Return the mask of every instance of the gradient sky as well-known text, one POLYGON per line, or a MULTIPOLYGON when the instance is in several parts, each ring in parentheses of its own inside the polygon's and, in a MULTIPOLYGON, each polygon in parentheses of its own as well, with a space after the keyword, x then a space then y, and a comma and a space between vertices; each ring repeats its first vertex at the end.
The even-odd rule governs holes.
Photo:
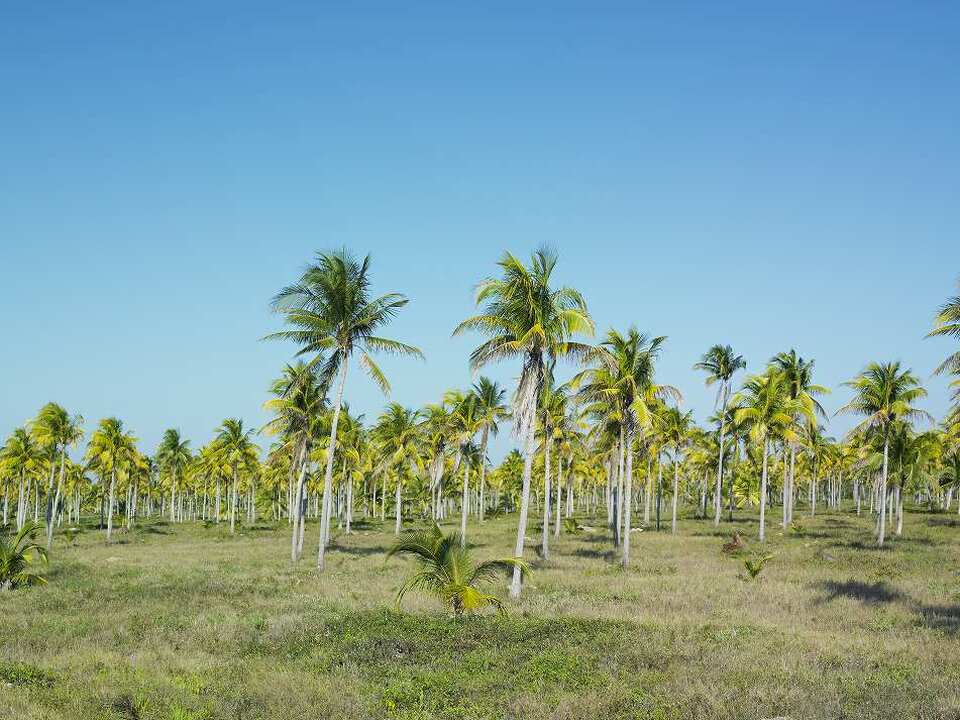
MULTIPOLYGON (((960 5, 954 2, 639 3, 231 3, 1 3, 0 16, 0 322, 6 338, 0 356, 0 434, 6 434, 50 399, 86 416, 88 429, 107 414, 120 416, 152 452, 164 428, 177 425, 199 446, 225 416, 239 416, 259 426, 268 383, 292 354, 292 347, 258 340, 279 326, 267 302, 318 250, 342 246, 373 255, 375 291, 404 291, 412 300, 388 334, 424 348, 428 362, 384 359, 397 401, 417 406, 470 381, 466 357, 479 338, 449 339, 453 326, 472 311, 472 288, 506 248, 523 255, 545 242, 561 253, 558 279, 582 289, 600 330, 629 325, 669 337, 658 378, 679 386, 702 419, 714 402, 692 365, 713 342, 732 343, 756 372, 774 352, 791 348, 816 359, 816 380, 834 388, 871 360, 901 359, 924 377, 932 394, 926 407, 939 416, 947 406, 946 382, 928 375, 953 346, 946 340, 923 340, 933 314, 960 275, 960 92, 960 5)), ((354 371, 346 393, 353 406, 373 418, 384 402, 372 384, 354 371)), ((490 374, 511 384, 519 368, 505 364, 490 374)), ((832 410, 847 396, 840 388, 824 403, 832 410)), ((851 423, 836 419, 829 432, 839 436, 851 423)))

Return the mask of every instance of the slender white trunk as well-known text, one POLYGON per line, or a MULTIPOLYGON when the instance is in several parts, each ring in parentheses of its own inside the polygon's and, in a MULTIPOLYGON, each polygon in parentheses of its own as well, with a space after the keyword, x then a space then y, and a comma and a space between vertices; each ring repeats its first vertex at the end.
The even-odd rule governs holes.
MULTIPOLYGON (((515 547, 514 557, 519 559, 523 557, 525 535, 529 509, 529 501, 533 459, 535 450, 534 443, 534 424, 532 421, 529 428, 525 430, 524 447, 525 453, 517 536, 515 547)), ((509 593, 512 598, 520 597, 522 574, 519 567, 514 567, 509 593)), ((531 401, 536 405, 539 398, 539 392, 535 392, 531 401)))
POLYGON ((544 449, 544 500, 542 530, 541 551, 542 556, 545 560, 549 558, 549 544, 550 510, 551 494, 550 455, 551 439, 549 436, 549 430, 545 428, 544 449))
POLYGON ((462 548, 466 546, 466 536, 468 512, 469 484, 469 460, 465 458, 464 465, 464 471, 462 492, 460 542, 462 548))
POLYGON ((395 508, 396 512, 395 523, 395 534, 399 535, 402 524, 402 481, 401 476, 398 472, 395 494, 395 508))
POLYGON ((722 392, 723 401, 720 410, 721 414, 719 434, 719 447, 717 473, 714 503, 714 526, 719 526, 721 518, 722 492, 723 460, 723 454, 725 434, 725 413, 728 400, 727 396, 729 392, 729 382, 725 382, 722 392))
POLYGON ((677 455, 674 456, 674 478, 673 487, 672 510, 672 534, 676 536, 677 528, 678 491, 679 483, 679 461, 677 455))
POLYGON ((561 509, 562 495, 562 476, 563 460, 562 455, 557 458, 556 492, 555 503, 554 537, 559 539, 560 533, 561 509))
POLYGON ((886 507, 886 493, 888 473, 888 459, 889 439, 885 437, 883 457, 882 475, 880 485, 879 514, 877 540, 878 546, 882 546, 885 539, 886 507))
POLYGON ((633 442, 633 434, 630 430, 626 435, 626 443, 627 449, 625 467, 625 479, 624 500, 625 504, 623 525, 624 529, 622 541, 622 567, 628 568, 630 560, 630 544, 632 509, 632 497, 633 453, 632 448, 633 442))
POLYGON ((343 397, 349 357, 343 356, 338 389, 333 412, 324 481, 321 515, 320 541, 319 543, 317 568, 322 571, 325 566, 325 552, 328 538, 329 510, 331 503, 333 466, 336 447, 336 434, 343 397))
POLYGON ((110 541, 112 534, 112 529, 113 507, 115 488, 115 471, 111 471, 111 476, 108 499, 107 510, 107 541, 110 541))
POLYGON ((768 466, 769 440, 765 440, 763 451, 762 477, 760 494, 759 539, 762 543, 765 539, 765 512, 767 500, 767 480, 768 466))

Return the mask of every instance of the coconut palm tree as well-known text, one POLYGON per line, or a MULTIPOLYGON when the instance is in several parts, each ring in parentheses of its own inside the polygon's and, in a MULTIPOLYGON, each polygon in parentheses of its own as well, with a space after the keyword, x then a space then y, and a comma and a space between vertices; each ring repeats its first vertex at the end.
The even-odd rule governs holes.
POLYGON ((718 344, 711 347, 693 368, 707 372, 705 383, 707 387, 718 384, 718 389, 715 404, 718 416, 719 447, 718 451, 716 483, 714 498, 714 525, 719 526, 721 515, 724 445, 727 413, 731 392, 732 379, 736 372, 746 367, 746 362, 742 356, 735 353, 731 346, 718 344))
POLYGON ((136 438, 124 429, 122 421, 115 417, 109 417, 100 421, 96 430, 92 434, 86 452, 87 463, 96 470, 99 475, 101 484, 105 483, 109 477, 109 483, 105 509, 107 542, 111 540, 112 534, 114 506, 118 476, 125 471, 136 453, 136 438))
POLYGON ((177 515, 178 482, 182 480, 193 458, 189 447, 190 441, 182 437, 179 429, 171 428, 165 430, 155 455, 160 469, 168 474, 170 482, 170 521, 175 522, 183 519, 177 515))
POLYGON ((289 470, 290 478, 296 478, 296 487, 291 496, 288 512, 291 520, 291 559, 294 563, 300 558, 304 530, 306 503, 306 477, 311 450, 318 439, 326 407, 325 400, 326 390, 322 383, 316 366, 300 362, 285 367, 281 376, 270 386, 273 397, 264 403, 264 408, 275 415, 261 430, 268 436, 282 436, 289 447, 290 459, 289 470))
POLYGON ((25 428, 17 428, 7 440, 3 448, 0 452, 0 470, 6 477, 16 477, 18 481, 16 524, 18 530, 22 528, 26 521, 28 507, 27 502, 29 498, 32 484, 43 462, 43 454, 42 449, 32 434, 25 428))
POLYGON ((635 439, 651 426, 654 413, 660 403, 666 398, 680 399, 680 391, 668 385, 660 385, 655 382, 655 365, 666 337, 649 338, 631 326, 625 335, 611 328, 605 339, 593 353, 598 366, 581 372, 571 383, 581 388, 580 397, 593 407, 608 405, 607 414, 620 424, 620 467, 625 467, 621 495, 623 508, 622 566, 629 566, 632 510, 633 451, 635 439))
POLYGON ((248 471, 256 465, 258 452, 256 446, 252 440, 254 429, 245 427, 241 418, 228 418, 215 430, 216 436, 215 443, 219 452, 223 454, 223 461, 230 469, 232 486, 230 500, 230 533, 234 535, 238 501, 239 479, 241 471, 248 471))
POLYGON ((423 358, 421 351, 415 347, 376 334, 408 303, 407 298, 397 292, 371 298, 370 256, 358 262, 346 249, 334 252, 318 254, 316 261, 305 270, 298 282, 281 290, 273 299, 273 309, 284 316, 285 322, 293 328, 271 334, 269 338, 291 340, 300 346, 298 355, 315 355, 310 364, 321 367, 321 377, 328 380, 338 375, 336 396, 333 405, 324 479, 318 559, 318 569, 323 571, 331 503, 333 469, 336 449, 337 429, 350 359, 357 353, 360 365, 386 395, 391 387, 386 377, 372 357, 372 353, 382 352, 423 358))
POLYGON ((39 523, 27 521, 17 532, 5 536, 0 534, 0 592, 7 591, 20 587, 45 583, 45 579, 30 570, 34 557, 42 562, 47 562, 47 550, 34 540, 40 529, 39 523))
MULTIPOLYGON (((524 467, 515 556, 522 558, 529 505, 530 484, 534 454, 534 427, 538 404, 548 363, 563 357, 583 358, 589 355, 590 347, 572 340, 577 333, 592 335, 594 327, 583 298, 578 291, 568 287, 551 288, 551 279, 558 257, 546 248, 533 253, 530 268, 508 252, 498 261, 502 276, 485 280, 477 287, 476 302, 484 310, 460 323, 454 331, 454 335, 476 330, 490 338, 471 353, 470 364, 474 371, 492 362, 518 357, 522 359, 522 369, 513 402, 514 430, 524 452, 524 467)), ((509 593, 513 597, 519 596, 522 579, 521 568, 515 567, 509 593)))
POLYGON ((373 430, 373 435, 383 457, 384 471, 394 473, 396 483, 395 490, 395 534, 399 534, 402 526, 402 481, 405 473, 411 469, 422 470, 422 462, 419 451, 420 433, 420 412, 415 409, 406 408, 394 402, 387 405, 373 430))
MULTIPOLYGON (((815 361, 802 359, 793 348, 788 352, 779 353, 770 360, 770 366, 777 372, 782 373, 785 377, 791 399, 799 401, 799 406, 811 406, 814 412, 811 418, 804 420, 809 424, 815 426, 818 417, 826 418, 825 410, 816 398, 830 392, 828 388, 814 383, 812 379, 815 361)), ((794 497, 795 465, 797 446, 796 442, 790 442, 790 465, 784 490, 783 527, 786 528, 793 518, 793 501, 794 497)), ((796 419, 799 424, 803 419, 798 416, 796 419)))
POLYGON ((479 522, 484 522, 485 501, 485 487, 488 443, 490 437, 499 434, 499 422, 509 417, 509 409, 505 402, 506 390, 496 382, 482 375, 473 386, 473 393, 476 398, 476 405, 475 412, 480 435, 480 456, 481 460, 479 478, 479 522))
POLYGON ((488 607, 493 607, 502 612, 503 604, 499 598, 482 590, 483 585, 495 579, 498 574, 516 571, 524 575, 529 573, 529 567, 519 558, 506 558, 474 564, 469 551, 460 540, 457 533, 444 534, 436 523, 432 529, 416 532, 397 541, 388 553, 388 558, 398 554, 414 556, 419 562, 422 569, 410 577, 400 587, 396 600, 398 607, 405 593, 412 589, 421 590, 431 594, 452 610, 456 617, 488 607))
POLYGON ((452 409, 449 419, 450 438, 457 448, 454 468, 455 472, 459 465, 463 464, 463 481, 462 488, 460 541, 466 544, 466 534, 469 505, 469 480, 470 462, 463 462, 465 450, 473 445, 473 440, 480 426, 477 410, 477 396, 472 392, 464 393, 458 390, 447 391, 444 397, 444 403, 452 409))
POLYGON ((891 431, 895 422, 922 419, 932 419, 928 413, 915 407, 915 403, 927 395, 916 376, 908 369, 903 369, 899 361, 884 363, 871 363, 856 377, 843 384, 854 391, 853 399, 838 410, 838 414, 845 413, 860 415, 864 418, 852 432, 869 431, 876 433, 883 447, 877 531, 877 544, 882 547, 885 538, 886 522, 886 507, 891 431))
POLYGON ((748 378, 742 390, 734 396, 736 423, 743 423, 749 428, 748 435, 751 441, 762 449, 762 468, 760 494, 759 538, 762 543, 765 539, 765 511, 767 502, 768 462, 772 440, 777 439, 792 443, 798 437, 796 419, 798 415, 808 419, 813 417, 814 410, 811 402, 792 398, 786 376, 781 373, 770 371, 748 378))
POLYGON ((68 448, 76 445, 83 437, 83 418, 78 415, 71 416, 63 407, 51 402, 43 406, 33 424, 32 429, 40 444, 47 449, 50 459, 50 470, 47 489, 46 519, 46 546, 48 551, 52 545, 53 531, 63 489, 68 448), (59 474, 54 492, 54 469, 57 456, 59 459, 59 474))
POLYGON ((668 407, 657 419, 659 433, 665 445, 671 450, 674 469, 672 504, 672 521, 671 526, 672 534, 676 535, 677 527, 677 511, 679 491, 679 474, 682 461, 681 454, 690 440, 693 423, 693 411, 682 412, 676 407, 668 407))
MULTIPOLYGON (((938 310, 934 320, 933 329, 928 333, 927 337, 945 336, 960 339, 960 294, 949 298, 938 310)), ((938 367, 935 372, 939 374, 947 373, 954 374, 960 374, 960 350, 948 356, 938 367)), ((960 287, 960 280, 957 285, 960 287)))

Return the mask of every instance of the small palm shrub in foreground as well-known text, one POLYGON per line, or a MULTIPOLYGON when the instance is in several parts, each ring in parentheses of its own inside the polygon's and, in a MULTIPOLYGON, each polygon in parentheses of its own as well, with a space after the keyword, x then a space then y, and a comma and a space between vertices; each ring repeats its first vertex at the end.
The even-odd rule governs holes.
POLYGON ((396 542, 388 553, 388 559, 397 554, 411 555, 417 559, 421 566, 420 570, 405 581, 398 592, 396 600, 398 607, 407 590, 415 589, 433 595, 443 604, 452 609, 455 616, 459 617, 466 613, 492 607, 504 613, 502 601, 496 596, 480 589, 501 574, 510 574, 516 567, 524 577, 529 574, 529 567, 521 558, 505 558, 474 564, 468 548, 462 546, 459 532, 444 534, 436 524, 431 529, 414 532, 396 542))
POLYGON ((46 582, 43 577, 31 571, 31 565, 35 557, 45 563, 47 559, 47 553, 45 548, 33 541, 41 527, 39 523, 27 522, 16 534, 0 536, 0 591, 5 591, 24 586, 41 584, 46 582))

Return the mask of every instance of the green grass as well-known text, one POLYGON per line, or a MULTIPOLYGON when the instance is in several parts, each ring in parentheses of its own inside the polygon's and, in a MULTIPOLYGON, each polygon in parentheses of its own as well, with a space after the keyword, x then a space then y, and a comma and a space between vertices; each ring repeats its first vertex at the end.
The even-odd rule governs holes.
MULTIPOLYGON (((337 538, 325 575, 312 570, 317 527, 308 527, 310 552, 300 566, 289 565, 286 526, 257 525, 231 538, 223 526, 147 524, 107 546, 100 533, 88 527, 72 541, 58 535, 47 585, 0 597, 0 718, 132 718, 174 720, 288 718, 772 718, 960 718, 960 525, 952 515, 909 513, 904 535, 882 550, 872 547, 869 521, 846 514, 824 514, 783 535, 772 525, 766 549, 774 555, 756 581, 746 581, 742 558, 720 551, 732 526, 684 519, 678 537, 647 531, 633 535, 634 564, 622 572, 603 532, 582 532, 555 542, 550 562, 534 562, 534 577, 507 617, 483 616, 455 622, 430 599, 409 595, 400 614, 392 600, 412 561, 383 559, 392 538, 392 521, 337 538)), ((508 516, 469 529, 478 560, 510 553, 515 518, 508 516)), ((735 523, 750 543, 745 554, 757 549, 755 519, 735 523)))

